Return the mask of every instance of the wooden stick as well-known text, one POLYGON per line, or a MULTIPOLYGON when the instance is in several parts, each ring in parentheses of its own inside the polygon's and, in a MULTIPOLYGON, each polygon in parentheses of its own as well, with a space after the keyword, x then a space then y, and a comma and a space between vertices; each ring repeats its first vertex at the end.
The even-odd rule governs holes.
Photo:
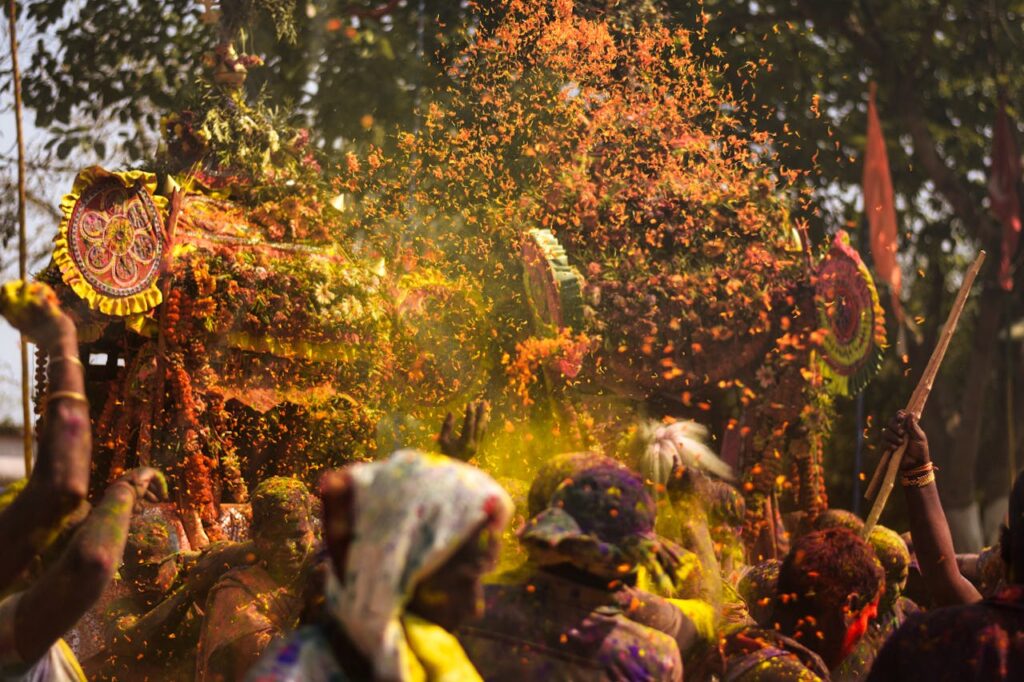
POLYGON ((884 476, 884 472, 888 469, 888 465, 893 452, 889 450, 885 450, 882 455, 864 494, 864 498, 869 501, 875 498, 884 476))
MULTIPOLYGON (((938 341, 921 378, 914 391, 907 405, 907 411, 916 418, 920 418, 940 367, 956 329, 959 320, 974 282, 986 256, 986 252, 982 250, 965 275, 960 290, 944 325, 938 341)), ((877 496, 864 526, 863 537, 867 538, 877 523, 894 485, 907 444, 906 440, 887 459, 884 455, 872 480, 872 484, 879 476, 879 472, 884 470, 884 478, 877 488, 877 496)))

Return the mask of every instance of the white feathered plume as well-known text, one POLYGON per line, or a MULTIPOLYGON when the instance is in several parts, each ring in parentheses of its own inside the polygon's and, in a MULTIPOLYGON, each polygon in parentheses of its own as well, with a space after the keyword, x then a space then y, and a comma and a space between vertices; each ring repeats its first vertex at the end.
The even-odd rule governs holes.
POLYGON ((706 444, 709 429, 691 419, 667 424, 651 421, 641 424, 636 435, 641 445, 637 467, 640 473, 655 483, 663 485, 667 483, 676 467, 680 466, 693 467, 727 481, 734 481, 734 475, 730 466, 716 455, 706 444))

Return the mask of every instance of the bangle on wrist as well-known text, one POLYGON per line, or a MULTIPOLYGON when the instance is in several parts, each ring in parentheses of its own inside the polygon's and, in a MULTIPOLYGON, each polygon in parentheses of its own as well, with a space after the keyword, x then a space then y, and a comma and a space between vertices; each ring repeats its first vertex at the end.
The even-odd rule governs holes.
POLYGON ((84 370, 84 365, 80 358, 69 354, 58 355, 49 357, 48 364, 51 366, 57 363, 65 362, 76 365, 84 370))
POLYGON ((939 467, 935 466, 930 460, 922 465, 908 470, 901 471, 902 476, 907 477, 914 477, 923 475, 929 472, 936 472, 940 470, 939 467))
POLYGON ((926 485, 930 485, 935 482, 935 471, 930 471, 926 474, 918 478, 904 478, 901 482, 904 487, 925 487, 926 485))
POLYGON ((89 402, 86 396, 80 392, 67 390, 50 392, 45 398, 44 407, 48 407, 50 403, 56 400, 65 399, 76 401, 85 404, 87 408, 89 406, 89 402))
POLYGON ((935 482, 935 472, 939 469, 930 460, 921 465, 901 472, 901 482, 904 487, 923 487, 935 482))

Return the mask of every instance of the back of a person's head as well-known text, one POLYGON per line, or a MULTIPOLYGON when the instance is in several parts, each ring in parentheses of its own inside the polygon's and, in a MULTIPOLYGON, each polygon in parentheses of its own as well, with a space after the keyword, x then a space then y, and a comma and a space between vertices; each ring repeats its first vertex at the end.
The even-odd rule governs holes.
POLYGON ((707 504, 709 519, 712 523, 735 527, 743 524, 746 513, 746 506, 744 497, 735 487, 725 481, 709 481, 707 488, 708 497, 707 504))
POLYGON ((860 534, 864 527, 863 520, 851 511, 835 508, 831 508, 821 512, 814 521, 813 526, 813 530, 823 530, 833 528, 843 528, 856 534, 860 534))
POLYGON ((176 552, 180 549, 177 535, 170 521, 160 514, 156 513, 136 515, 131 521, 124 555, 126 564, 133 561, 142 562, 162 559, 176 552))
POLYGON ((776 593, 780 566, 779 559, 768 559, 748 567, 736 586, 740 596, 746 604, 750 616, 760 625, 768 625, 771 615, 773 598, 776 593))
POLYGON ((884 570, 887 590, 901 590, 907 579, 911 560, 909 551, 902 537, 894 531, 883 526, 876 525, 870 534, 868 541, 875 553, 884 570))
POLYGON ((589 467, 600 466, 624 467, 615 460, 596 452, 588 451, 580 451, 558 454, 553 456, 541 465, 529 489, 527 501, 528 517, 536 516, 548 506, 552 496, 559 487, 576 473, 589 467))
POLYGON ((1010 494, 1008 514, 1008 523, 1001 534, 1000 543, 1002 557, 1009 573, 1008 578, 1012 583, 1019 584, 1024 583, 1024 472, 1017 476, 1010 494))
POLYGON ((793 630, 798 622, 810 616, 819 621, 831 616, 856 613, 874 601, 883 587, 884 573, 872 549, 865 541, 845 528, 831 528, 812 532, 797 539, 780 567, 776 595, 775 618, 784 632, 793 630))
POLYGON ((639 474, 618 465, 599 464, 580 471, 558 488, 552 497, 550 504, 566 512, 578 523, 581 530, 606 542, 618 543, 631 536, 653 533, 656 510, 656 506, 639 474))

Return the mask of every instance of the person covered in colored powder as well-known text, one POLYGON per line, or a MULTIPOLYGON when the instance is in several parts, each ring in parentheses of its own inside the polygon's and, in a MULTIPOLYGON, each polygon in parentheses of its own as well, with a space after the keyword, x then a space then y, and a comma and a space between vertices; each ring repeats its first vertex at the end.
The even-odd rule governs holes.
POLYGON ((195 674, 195 656, 202 620, 202 606, 212 585, 226 572, 235 566, 244 564, 255 555, 252 543, 217 542, 201 552, 180 551, 178 535, 172 523, 161 513, 137 515, 132 522, 120 572, 121 582, 127 589, 127 593, 109 604, 104 613, 106 647, 82 664, 91 678, 136 680, 192 680, 195 674))
POLYGON ((82 680, 86 679, 76 659, 61 638, 95 604, 112 580, 121 561, 132 513, 142 500, 156 502, 167 497, 166 481, 160 473, 150 468, 139 468, 129 472, 108 487, 103 497, 77 529, 59 558, 25 589, 8 595, 0 603, 0 679, 18 679, 32 682, 82 680))
POLYGON ((811 682, 828 679, 850 653, 867 630, 870 620, 876 615, 884 580, 883 571, 869 545, 845 528, 831 528, 810 533, 797 539, 780 566, 769 626, 749 625, 727 634, 721 639, 716 661, 702 675, 718 674, 719 679, 734 682, 787 681, 811 682))
POLYGON ((878 607, 878 615, 870 624, 867 632, 834 675, 836 679, 852 682, 866 678, 878 653, 885 642, 911 615, 920 611, 919 607, 903 594, 909 575, 911 557, 903 538, 893 530, 882 526, 875 526, 868 539, 885 572, 885 589, 878 607))
POLYGON ((91 460, 91 436, 83 366, 78 354, 77 332, 73 321, 60 309, 55 293, 43 283, 14 281, 0 288, 0 314, 48 356, 48 381, 42 409, 36 464, 27 482, 0 511, 0 595, 0 679, 61 682, 86 679, 76 659, 62 637, 96 602, 112 579, 123 552, 127 527, 140 500, 158 501, 167 495, 166 483, 160 473, 147 467, 130 471, 108 487, 101 500, 74 531, 66 547, 42 573, 21 585, 17 585, 61 532, 68 529, 70 518, 85 511, 91 460))
POLYGON ((68 515, 76 511, 88 495, 91 458, 91 438, 88 401, 85 395, 84 368, 79 356, 77 333, 74 321, 60 309, 55 293, 46 284, 20 281, 6 283, 0 290, 0 314, 30 342, 35 344, 48 357, 47 372, 48 386, 38 438, 38 454, 30 476, 24 487, 0 515, 0 544, 5 549, 0 554, 0 591, 8 589, 59 531, 68 515))
POLYGON ((310 496, 303 482, 289 477, 271 477, 258 485, 251 497, 252 512, 251 533, 256 562, 230 570, 209 590, 196 659, 196 680, 241 680, 273 639, 283 636, 296 627, 302 606, 302 590, 314 552, 315 539, 310 496))
POLYGON ((535 679, 586 680, 682 680, 681 646, 688 649, 698 638, 696 627, 678 610, 653 595, 634 588, 640 566, 647 567, 651 574, 667 581, 663 549, 654 533, 655 504, 639 476, 618 464, 600 463, 574 472, 557 487, 540 513, 533 515, 519 535, 531 558, 526 568, 485 589, 486 601, 483 616, 465 625, 459 632, 460 640, 485 679, 494 681, 535 679))
POLYGON ((445 680, 473 682, 482 679, 451 632, 476 614, 482 603, 482 579, 496 561, 501 534, 511 515, 512 504, 506 492, 485 472, 451 458, 402 449, 385 460, 351 465, 326 475, 321 486, 325 539, 329 558, 321 620, 304 626, 267 652, 246 679, 252 682, 395 680, 402 682, 445 680))
POLYGON ((1007 568, 1006 585, 992 596, 982 600, 976 590, 963 577, 937 565, 939 558, 946 557, 956 570, 952 546, 934 482, 926 436, 912 415, 899 414, 886 429, 885 436, 890 447, 906 438, 908 445, 901 467, 914 541, 929 585, 937 590, 936 601, 957 604, 912 616, 888 640, 880 651, 868 678, 872 682, 929 680, 934 681, 1024 680, 1024 520, 1024 475, 1018 475, 1011 492, 1007 525, 1003 529, 999 543, 1004 564, 1007 568))

